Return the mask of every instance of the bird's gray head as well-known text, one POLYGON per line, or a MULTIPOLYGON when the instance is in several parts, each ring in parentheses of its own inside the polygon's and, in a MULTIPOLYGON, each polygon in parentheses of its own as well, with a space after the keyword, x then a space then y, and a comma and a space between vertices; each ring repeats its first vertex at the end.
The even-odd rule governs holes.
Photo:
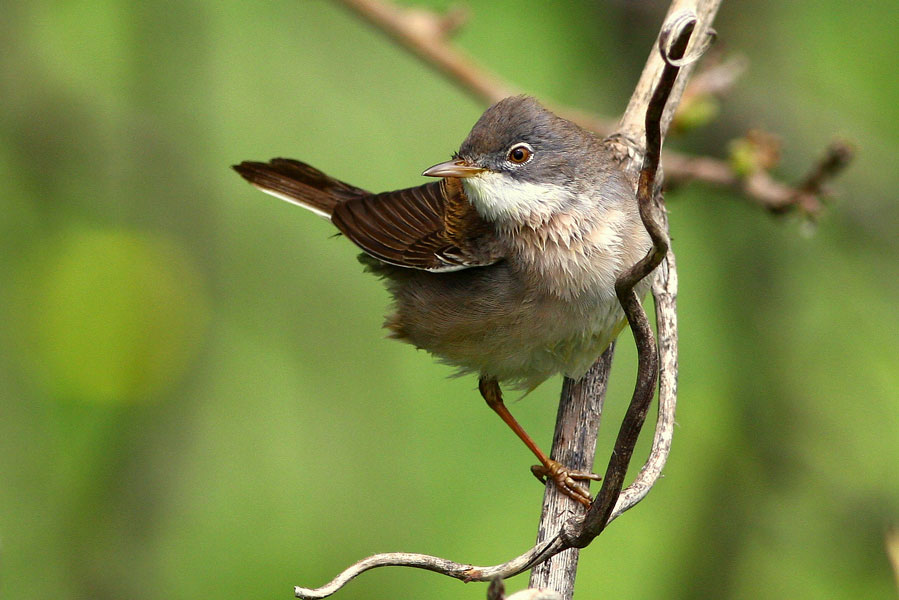
POLYGON ((544 109, 535 99, 524 95, 504 99, 490 107, 478 120, 452 160, 430 168, 424 174, 429 176, 459 177, 473 205, 488 220, 499 222, 538 225, 546 221, 554 214, 563 210, 580 195, 583 185, 578 179, 586 170, 598 167, 595 155, 598 145, 592 134, 544 109))
POLYGON ((573 161, 581 152, 585 132, 577 126, 545 109, 533 98, 526 96, 517 96, 504 99, 490 107, 477 121, 455 157, 491 171, 505 174, 514 179, 536 183, 553 183, 562 184, 575 176, 573 161))

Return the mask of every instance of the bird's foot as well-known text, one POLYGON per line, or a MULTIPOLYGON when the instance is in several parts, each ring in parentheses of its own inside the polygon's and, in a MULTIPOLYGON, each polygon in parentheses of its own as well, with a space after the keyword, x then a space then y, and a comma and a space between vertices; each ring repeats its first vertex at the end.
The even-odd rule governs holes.
POLYGON ((577 481, 600 481, 601 477, 593 473, 571 471, 555 460, 549 459, 547 464, 531 466, 531 471, 541 482, 545 483, 547 479, 551 479, 562 493, 582 504, 589 507, 591 503, 591 497, 588 491, 578 484, 577 481))

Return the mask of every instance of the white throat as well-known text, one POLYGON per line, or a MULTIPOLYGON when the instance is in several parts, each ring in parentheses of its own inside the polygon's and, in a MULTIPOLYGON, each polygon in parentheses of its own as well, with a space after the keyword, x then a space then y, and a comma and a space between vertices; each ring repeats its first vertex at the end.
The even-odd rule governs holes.
POLYGON ((540 184, 515 180, 504 173, 486 171, 476 176, 462 179, 463 187, 472 205, 484 219, 506 227, 525 225, 535 228, 548 221, 552 215, 560 211, 572 197, 564 187, 553 184, 540 184))

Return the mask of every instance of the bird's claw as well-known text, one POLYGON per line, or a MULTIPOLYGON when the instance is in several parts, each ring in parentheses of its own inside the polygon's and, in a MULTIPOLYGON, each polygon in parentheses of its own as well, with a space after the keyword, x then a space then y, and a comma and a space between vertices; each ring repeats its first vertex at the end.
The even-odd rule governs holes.
POLYGON ((588 491, 578 484, 577 481, 598 481, 602 478, 594 473, 570 471, 559 462, 551 460, 546 465, 532 465, 531 470, 537 479, 544 483, 549 479, 553 480, 560 491, 574 500, 586 506, 591 506, 591 497, 588 491))

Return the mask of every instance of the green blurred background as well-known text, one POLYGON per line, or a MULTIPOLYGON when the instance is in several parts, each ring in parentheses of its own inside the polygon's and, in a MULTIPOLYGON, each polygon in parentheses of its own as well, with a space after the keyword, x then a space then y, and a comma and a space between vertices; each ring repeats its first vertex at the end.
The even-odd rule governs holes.
MULTIPOLYGON (((425 353, 384 339, 380 326, 388 297, 377 280, 361 273, 354 248, 313 215, 254 191, 227 167, 243 159, 298 157, 359 186, 378 191, 422 183, 419 171, 450 156, 484 108, 338 6, 326 1, 241 2, 82 0, 1 4, 0 69, 0 595, 4 598, 290 598, 293 584, 322 585, 350 562, 372 552, 398 550, 427 552, 477 564, 496 564, 526 549, 534 539, 542 491, 527 471, 531 456, 478 399, 474 378, 453 379, 425 353)), ((777 132, 786 140, 781 176, 795 182, 835 134, 855 141, 860 157, 838 184, 840 195, 811 236, 797 219, 770 217, 738 196, 694 184, 668 196, 680 271, 681 363, 679 424, 666 476, 643 504, 620 520, 583 553, 577 590, 581 598, 892 598, 896 589, 884 548, 885 532, 899 520, 899 348, 897 206, 899 135, 895 0, 866 1, 726 2, 716 23, 724 50, 746 54, 752 64, 712 125, 670 143, 693 152, 723 155, 728 141, 756 125, 777 132)), ((616 116, 623 107, 663 16, 666 2, 608 1, 572 4, 468 1, 473 18, 458 37, 460 45, 487 66, 539 97, 616 116)), ((368 573, 343 591, 339 598, 484 598, 485 588, 410 569, 368 573)), ((622 343, 613 377, 599 460, 603 463, 630 391, 634 365, 630 343, 622 343)), ((559 384, 555 379, 512 408, 542 444, 550 441, 559 384)))

